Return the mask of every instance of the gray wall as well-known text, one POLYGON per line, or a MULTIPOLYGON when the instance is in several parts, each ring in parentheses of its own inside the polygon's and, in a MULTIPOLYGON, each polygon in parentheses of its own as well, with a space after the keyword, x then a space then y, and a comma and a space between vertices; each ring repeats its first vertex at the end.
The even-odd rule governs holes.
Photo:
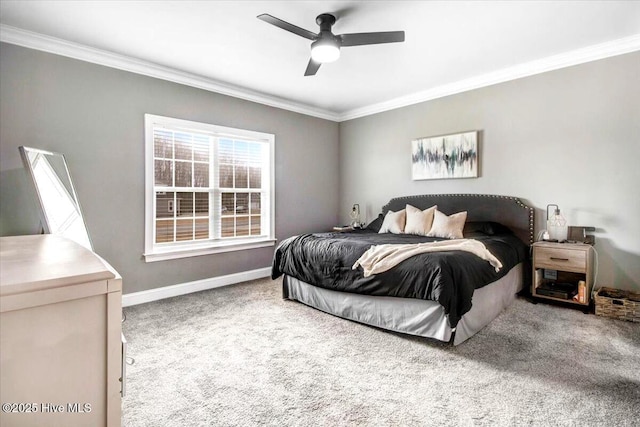
POLYGON ((385 203, 393 196, 433 193, 476 193, 518 196, 536 208, 537 229, 544 229, 547 204, 558 204, 570 225, 589 225, 597 227, 596 248, 599 255, 598 284, 640 291, 640 80, 640 53, 636 52, 517 80, 341 123, 340 127, 341 219, 346 222, 352 203, 360 203, 371 221, 385 203), (415 138, 468 131, 480 130, 480 177, 476 179, 417 181, 411 179, 410 141, 415 138))
POLYGON ((327 229, 336 223, 338 208, 338 123, 311 117, 169 82, 7 44, 0 44, 0 235, 35 234, 39 228, 36 199, 19 157, 18 146, 23 145, 60 152, 66 155, 96 252, 112 264, 123 277, 125 294, 138 291, 266 267, 270 265, 273 247, 176 260, 145 263, 142 259, 144 242, 144 114, 149 113, 275 134, 276 194, 276 232, 278 240, 303 231, 327 229))

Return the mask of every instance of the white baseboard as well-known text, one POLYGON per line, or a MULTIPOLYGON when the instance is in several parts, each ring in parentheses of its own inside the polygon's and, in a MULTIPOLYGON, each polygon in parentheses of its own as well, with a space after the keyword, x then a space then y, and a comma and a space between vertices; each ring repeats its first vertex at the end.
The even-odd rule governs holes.
POLYGON ((182 295, 215 288, 252 280, 269 277, 271 273, 271 266, 259 269, 238 273, 195 281, 132 293, 124 294, 122 298, 122 306, 126 307, 145 303, 182 295))

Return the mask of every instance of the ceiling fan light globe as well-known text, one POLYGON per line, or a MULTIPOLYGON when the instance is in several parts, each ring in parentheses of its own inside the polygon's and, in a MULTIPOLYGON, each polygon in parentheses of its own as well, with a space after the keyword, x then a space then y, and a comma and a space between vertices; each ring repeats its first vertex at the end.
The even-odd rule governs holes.
POLYGON ((330 43, 320 43, 319 44, 320 40, 313 43, 311 47, 311 56, 314 61, 320 63, 328 63, 336 61, 340 55, 340 48, 336 44, 330 43))

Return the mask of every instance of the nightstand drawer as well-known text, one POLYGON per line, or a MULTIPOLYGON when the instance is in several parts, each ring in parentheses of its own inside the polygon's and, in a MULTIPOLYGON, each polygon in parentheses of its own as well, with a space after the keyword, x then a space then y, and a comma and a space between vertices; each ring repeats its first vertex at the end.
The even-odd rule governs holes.
POLYGON ((574 250, 559 248, 551 248, 541 247, 536 249, 535 254, 535 263, 537 268, 542 268, 574 272, 585 272, 587 259, 586 252, 582 250, 574 250))

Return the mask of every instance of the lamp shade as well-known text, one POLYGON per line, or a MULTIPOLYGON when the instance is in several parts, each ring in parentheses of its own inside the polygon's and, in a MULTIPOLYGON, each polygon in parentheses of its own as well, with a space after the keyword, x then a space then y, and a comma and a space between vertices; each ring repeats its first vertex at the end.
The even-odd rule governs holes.
POLYGON ((567 223, 565 219, 560 212, 560 210, 557 205, 548 205, 547 208, 547 229, 551 240, 556 240, 562 242, 566 240, 568 235, 568 230, 567 223), (553 214, 549 215, 549 206, 555 206, 555 209, 553 209, 553 214))
POLYGON ((350 216, 352 220, 352 224, 351 222, 352 227, 356 228, 360 228, 361 227, 360 218, 360 209, 359 204, 354 204, 351 211, 350 216))
POLYGON ((340 55, 340 47, 336 40, 329 39, 319 39, 311 44, 311 56, 314 61, 320 63, 328 63, 336 61, 340 55))

